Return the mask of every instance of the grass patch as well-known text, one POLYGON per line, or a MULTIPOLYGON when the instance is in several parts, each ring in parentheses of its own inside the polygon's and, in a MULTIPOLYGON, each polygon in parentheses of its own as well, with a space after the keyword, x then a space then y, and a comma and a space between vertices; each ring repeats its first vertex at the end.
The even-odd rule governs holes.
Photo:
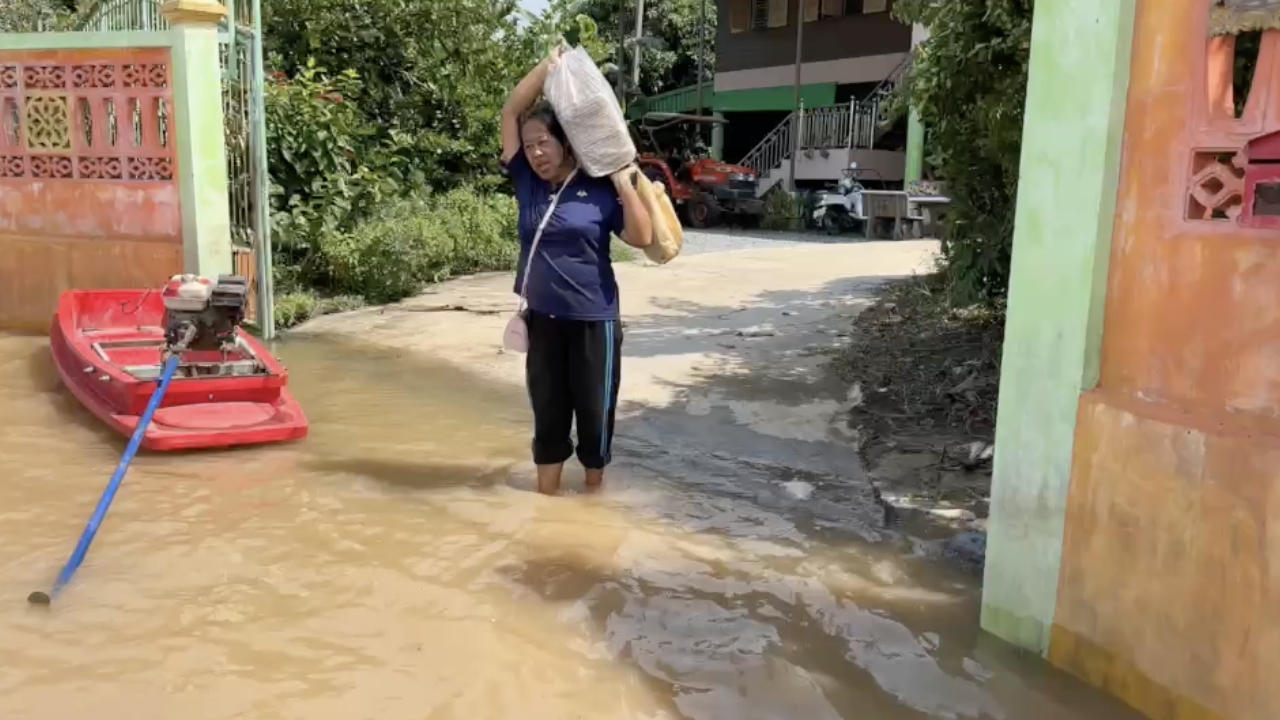
MULTIPOLYGON (((330 296, 325 296, 310 290, 293 290, 278 294, 275 299, 274 314, 276 327, 281 330, 293 327, 315 317, 333 313, 346 312, 364 307, 369 304, 362 296, 349 294, 330 296)), ((637 255, 637 251, 617 238, 613 238, 611 244, 611 256, 614 263, 635 261, 637 255)), ((487 270, 514 270, 514 256, 497 263, 500 267, 487 267, 485 263, 480 263, 476 271, 487 270)), ((415 283, 411 286, 420 289, 422 285, 415 283)))
POLYGON ((637 256, 637 250, 615 236, 611 238, 610 256, 614 263, 625 262, 631 262, 635 260, 637 256))
MULTIPOLYGON (((277 268, 276 283, 289 289, 276 294, 274 315, 277 328, 285 329, 322 315, 355 309, 368 304, 392 303, 416 294, 429 286, 451 278, 489 271, 514 271, 519 253, 516 222, 518 216, 514 199, 502 195, 478 193, 465 187, 442 195, 401 198, 380 209, 352 232, 326 235, 319 244, 324 290, 307 287, 308 283, 286 268, 277 268)), ((611 257, 614 262, 630 262, 639 257, 637 251, 615 237, 611 239, 611 257)))
POLYGON ((357 296, 344 295, 329 297, 323 297, 311 291, 292 291, 279 294, 274 301, 274 316, 276 327, 282 330, 295 326, 315 317, 333 313, 350 311, 365 306, 364 300, 357 296))

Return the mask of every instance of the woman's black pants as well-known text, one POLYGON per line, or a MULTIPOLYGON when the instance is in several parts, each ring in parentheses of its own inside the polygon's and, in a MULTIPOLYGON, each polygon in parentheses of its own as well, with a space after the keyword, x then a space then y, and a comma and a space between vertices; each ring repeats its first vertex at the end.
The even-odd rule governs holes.
POLYGON ((562 319, 529 311, 527 318, 529 344, 526 362, 526 381, 535 420, 533 447, 534 462, 539 465, 562 464, 575 453, 571 431, 576 420, 578 458, 586 469, 603 469, 610 461, 619 383, 622 334, 618 321, 583 321, 562 319))

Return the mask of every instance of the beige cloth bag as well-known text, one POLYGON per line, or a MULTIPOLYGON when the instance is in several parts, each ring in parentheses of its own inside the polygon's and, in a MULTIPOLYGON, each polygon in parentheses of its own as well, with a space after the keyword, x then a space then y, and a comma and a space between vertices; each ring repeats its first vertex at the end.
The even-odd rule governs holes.
POLYGON ((638 178, 636 186, 637 193, 648 211, 653 229, 653 235, 651 243, 643 248, 648 259, 657 264, 665 264, 680 253, 683 243, 683 228, 662 182, 653 182, 642 173, 637 172, 638 178))

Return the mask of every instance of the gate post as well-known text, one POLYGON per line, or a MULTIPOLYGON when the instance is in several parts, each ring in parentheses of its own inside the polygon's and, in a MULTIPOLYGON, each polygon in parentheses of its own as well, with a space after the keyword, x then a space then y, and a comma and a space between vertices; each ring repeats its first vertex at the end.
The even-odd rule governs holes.
POLYGON ((177 158, 182 220, 184 271, 211 277, 233 273, 233 260, 221 80, 217 27, 226 15, 226 7, 211 0, 166 0, 160 10, 171 25, 177 158))
POLYGON ((1021 648, 1046 655, 1056 619, 1067 507, 1080 396, 1098 383, 1103 314, 1116 209, 1137 0, 1043 0, 1035 4, 1007 315, 999 388, 998 417, 981 616, 981 628, 1021 648))

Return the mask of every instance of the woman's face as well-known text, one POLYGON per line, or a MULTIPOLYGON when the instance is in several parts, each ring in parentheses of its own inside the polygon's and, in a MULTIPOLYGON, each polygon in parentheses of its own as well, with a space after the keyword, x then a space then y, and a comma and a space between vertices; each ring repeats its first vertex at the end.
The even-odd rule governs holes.
POLYGON ((554 137, 543 122, 537 119, 529 119, 523 124, 521 133, 524 152, 529 163, 537 175, 544 180, 552 181, 559 180, 563 173, 566 155, 564 146, 554 137))

